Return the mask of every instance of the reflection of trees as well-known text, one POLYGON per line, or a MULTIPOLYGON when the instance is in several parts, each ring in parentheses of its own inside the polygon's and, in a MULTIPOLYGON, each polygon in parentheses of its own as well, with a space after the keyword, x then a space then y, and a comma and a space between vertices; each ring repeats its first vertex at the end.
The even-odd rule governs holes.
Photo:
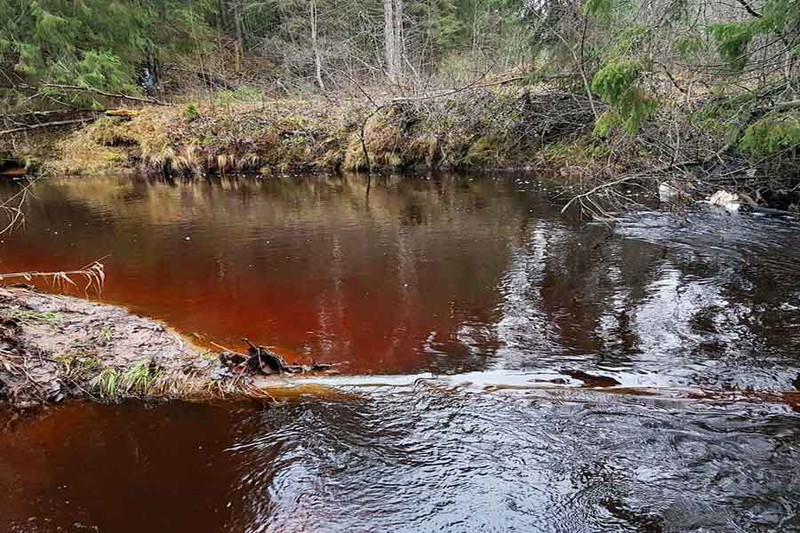
MULTIPOLYGON (((744 238, 737 239, 732 247, 712 247, 701 239, 693 247, 691 237, 672 242, 668 232, 653 243, 637 238, 624 238, 597 227, 576 232, 550 220, 534 220, 522 230, 524 236, 513 248, 509 267, 501 284, 503 316, 498 325, 504 365, 513 368, 548 368, 574 365, 632 369, 661 375, 671 381, 701 383, 710 381, 717 385, 721 379, 740 386, 767 381, 769 373, 782 364, 780 381, 791 372, 798 335, 796 330, 800 309, 787 302, 786 286, 776 283, 775 273, 784 273, 794 260, 782 253, 769 253, 760 245, 751 250, 744 238)), ((791 280, 797 276, 787 275, 783 279, 791 280)))
POLYGON ((426 365, 462 368, 465 360, 440 359, 438 355, 464 354, 470 369, 485 364, 486 333, 482 325, 491 322, 497 298, 495 288, 507 262, 508 242, 524 211, 506 180, 375 178, 368 202, 365 179, 355 176, 278 179, 220 179, 215 181, 107 180, 55 181, 41 185, 25 239, 28 255, 19 260, 40 264, 53 255, 65 264, 81 262, 86 255, 112 253, 106 262, 109 275, 106 297, 167 320, 185 331, 205 332, 215 339, 235 341, 243 334, 281 345, 296 355, 351 360, 355 368, 394 371, 413 370, 426 365), (46 228, 70 224, 77 229, 64 239, 55 238, 46 228), (369 363, 359 364, 358 357, 369 357, 369 363))
POLYGON ((662 217, 613 233, 602 227, 573 226, 534 194, 515 191, 513 180, 375 177, 368 200, 366 179, 357 176, 296 178, 186 180, 56 180, 39 185, 30 207, 27 231, 9 237, 2 259, 5 267, 54 269, 83 264, 109 252, 107 298, 166 319, 186 331, 199 331, 217 339, 235 341, 243 334, 281 345, 292 355, 351 361, 353 369, 398 372, 427 368, 448 372, 483 368, 498 349, 501 366, 516 368, 602 365, 656 372, 681 379, 742 364, 754 375, 790 361, 800 333, 800 299, 786 295, 786 287, 797 287, 796 261, 787 243, 793 233, 777 231, 765 245, 762 226, 706 227, 662 217))

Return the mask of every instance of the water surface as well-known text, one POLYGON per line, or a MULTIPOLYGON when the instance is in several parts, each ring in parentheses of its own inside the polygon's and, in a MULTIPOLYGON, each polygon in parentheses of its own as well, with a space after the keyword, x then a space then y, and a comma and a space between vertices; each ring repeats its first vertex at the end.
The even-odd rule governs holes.
POLYGON ((67 269, 104 257, 108 279, 102 299, 163 320, 203 342, 234 345, 244 336, 272 346, 290 359, 340 362, 343 376, 321 381, 339 392, 272 405, 65 405, 23 420, 0 415, 7 423, 0 436, 0 530, 31 531, 800 531, 798 380, 800 345, 800 224, 792 220, 703 213, 635 213, 611 228, 561 216, 552 195, 526 176, 376 178, 368 191, 364 179, 353 176, 169 181, 128 178, 47 181, 35 185, 25 227, 0 242, 0 271, 67 269))

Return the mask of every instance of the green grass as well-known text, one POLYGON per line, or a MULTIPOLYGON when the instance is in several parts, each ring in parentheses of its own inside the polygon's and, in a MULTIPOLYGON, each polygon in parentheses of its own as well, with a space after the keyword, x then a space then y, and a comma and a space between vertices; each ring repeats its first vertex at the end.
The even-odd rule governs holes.
POLYGON ((97 387, 100 394, 103 398, 110 399, 117 397, 117 388, 120 377, 118 371, 112 367, 106 367, 100 374, 97 379, 97 387))
POLYGON ((93 376, 98 374, 101 370, 102 366, 96 355, 92 354, 70 354, 55 358, 61 366, 61 371, 70 379, 74 381, 81 381, 86 380, 93 376))
POLYGON ((113 327, 108 326, 104 326, 100 331, 99 333, 99 337, 104 341, 110 341, 113 336, 113 327))
POLYGON ((4 315, 8 319, 15 319, 25 321, 37 321, 47 323, 55 323, 60 321, 63 319, 63 315, 59 313, 49 312, 21 311, 13 311, 4 315))
POLYGON ((149 360, 142 360, 134 365, 122 374, 119 380, 120 387, 124 388, 127 393, 134 392, 132 393, 144 394, 148 392, 156 376, 157 372, 149 360))
POLYGON ((140 361, 123 371, 113 367, 107 367, 101 371, 95 380, 96 389, 102 398, 109 399, 115 399, 129 395, 148 395, 161 372, 149 359, 140 361))

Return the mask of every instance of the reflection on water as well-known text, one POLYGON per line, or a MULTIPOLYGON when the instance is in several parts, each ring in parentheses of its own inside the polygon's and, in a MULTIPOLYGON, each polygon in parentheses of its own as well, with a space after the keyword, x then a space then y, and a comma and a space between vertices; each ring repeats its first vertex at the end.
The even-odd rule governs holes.
POLYGON ((232 180, 171 183, 107 179, 50 181, 36 187, 25 230, 10 237, 0 249, 0 269, 63 269, 65 265, 81 265, 104 255, 108 279, 104 298, 166 321, 188 334, 197 332, 221 344, 239 343, 242 336, 273 345, 288 356, 347 363, 344 370, 355 372, 409 372, 425 368, 461 369, 484 365, 493 339, 490 325, 495 321, 498 298, 496 286, 528 210, 553 210, 540 200, 515 189, 514 183, 503 180, 417 180, 382 179, 373 185, 367 202, 364 179, 318 177, 290 180, 232 180), (457 359, 439 357, 459 354, 457 359))
POLYGON ((794 531, 800 526, 797 515, 800 492, 798 473, 800 426, 794 413, 778 405, 677 401, 573 391, 548 395, 492 394, 443 387, 434 381, 407 387, 358 389, 346 400, 307 399, 277 407, 216 406, 173 404, 150 407, 69 405, 31 421, 17 422, 0 434, 0 479, 7 490, 0 492, 0 524, 9 531, 98 531, 121 532, 224 531, 243 532, 368 531, 644 531, 794 531))
POLYGON ((516 177, 380 178, 367 199, 365 179, 350 176, 172 182, 138 179, 51 180, 35 186, 25 229, 5 238, 0 247, 0 271, 78 267, 106 254, 108 279, 104 299, 165 320, 187 334, 196 333, 220 344, 235 344, 244 336, 272 345, 291 357, 343 363, 345 373, 460 372, 501 368, 516 370, 575 368, 635 375, 642 385, 691 385, 787 389, 796 375, 800 320, 800 251, 796 246, 797 222, 702 215, 637 215, 626 218, 613 234, 605 227, 583 226, 559 216, 557 207, 516 177))
POLYGON ((132 179, 54 180, 36 185, 25 228, 0 243, 0 271, 77 267, 105 254, 109 280, 103 297, 225 345, 247 335, 294 357, 344 363, 345 377, 326 381, 346 393, 332 398, 305 398, 280 406, 65 406, 29 420, 10 421, 0 440, 0 528, 21 531, 93 530, 111 531, 800 531, 797 392, 800 346, 800 224, 794 221, 701 214, 633 214, 612 229, 567 220, 535 187, 516 177, 378 178, 366 198, 366 183, 357 177, 167 182, 132 179), (636 394, 576 387, 581 384, 604 387, 617 382, 636 394))

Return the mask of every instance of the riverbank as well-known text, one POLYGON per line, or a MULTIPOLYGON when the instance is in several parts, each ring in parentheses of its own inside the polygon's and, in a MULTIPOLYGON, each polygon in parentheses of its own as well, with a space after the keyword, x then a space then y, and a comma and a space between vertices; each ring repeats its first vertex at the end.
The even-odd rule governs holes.
POLYGON ((73 297, 40 293, 26 288, 0 287, 0 401, 22 408, 77 398, 103 402, 113 402, 129 399, 152 400, 169 399, 202 400, 221 398, 269 398, 300 393, 280 377, 241 372, 232 367, 227 353, 220 354, 199 347, 158 321, 134 315, 123 308, 73 297))
MULTIPOLYGON (((544 148, 586 141, 594 123, 591 108, 585 98, 553 88, 516 86, 475 90, 440 98, 387 98, 372 102, 357 97, 268 98, 262 94, 226 92, 195 100, 185 97, 182 103, 111 111, 84 116, 85 124, 54 139, 53 133, 39 130, 18 133, 15 144, 4 148, 18 161, 57 175, 90 175, 131 170, 169 174, 200 175, 210 173, 247 172, 274 173, 318 171, 362 171, 391 172, 436 169, 513 169, 552 166, 565 153, 565 148, 544 148)), ((570 164, 587 166, 586 158, 573 160, 570 164)), ((571 148, 569 156, 579 156, 583 148, 571 148)))
POLYGON ((132 172, 170 176, 194 176, 254 173, 265 175, 317 172, 415 173, 436 170, 529 170, 569 188, 572 204, 602 219, 640 204, 637 192, 656 198, 666 185, 670 201, 707 200, 720 189, 743 194, 758 206, 796 212, 800 203, 795 162, 781 146, 768 153, 752 140, 761 130, 761 121, 733 122, 714 95, 698 95, 690 101, 666 96, 657 111, 636 132, 617 127, 606 133, 597 131, 608 106, 577 91, 547 84, 482 87, 442 94, 371 99, 350 95, 272 98, 256 90, 221 91, 193 98, 185 95, 168 104, 84 113, 63 129, 31 129, 0 138, 0 171, 16 177, 20 167, 57 176, 86 176, 132 172), (736 141, 730 134, 738 127, 736 141))

